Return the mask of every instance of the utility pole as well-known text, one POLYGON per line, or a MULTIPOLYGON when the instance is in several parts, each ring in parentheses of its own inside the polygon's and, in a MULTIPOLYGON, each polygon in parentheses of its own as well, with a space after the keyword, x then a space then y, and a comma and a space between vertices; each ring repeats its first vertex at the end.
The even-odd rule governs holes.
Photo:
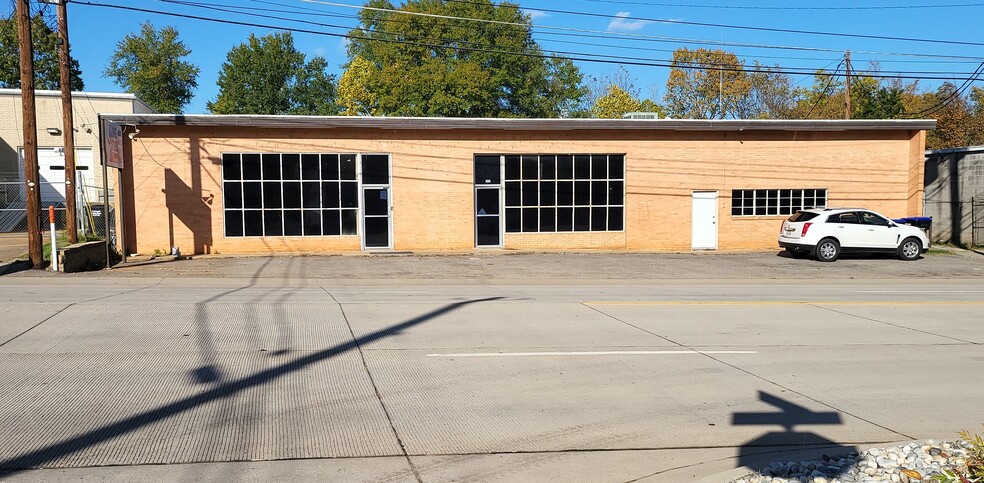
POLYGON ((57 0, 57 18, 60 42, 59 55, 60 79, 63 121, 63 132, 66 184, 65 188, 66 208, 66 224, 65 228, 69 245, 77 242, 76 171, 73 113, 70 74, 70 55, 67 19, 67 0, 57 0))
POLYGON ((32 39, 30 20, 30 0, 17 0, 17 9, 20 56, 20 71, 23 118, 23 132, 24 136, 23 153, 25 169, 25 184, 29 257, 33 268, 42 268, 43 256, 40 220, 40 193, 37 151, 37 138, 32 39))
POLYGON ((851 74, 850 51, 848 50, 845 55, 846 87, 845 119, 851 119, 851 74))

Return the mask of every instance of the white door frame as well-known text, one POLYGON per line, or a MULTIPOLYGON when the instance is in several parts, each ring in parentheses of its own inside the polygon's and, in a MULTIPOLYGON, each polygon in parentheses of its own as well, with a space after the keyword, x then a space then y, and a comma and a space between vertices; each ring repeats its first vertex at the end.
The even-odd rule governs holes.
POLYGON ((717 191, 692 191, 692 231, 691 235, 692 245, 692 250, 718 250, 718 227, 717 223, 719 210, 717 191), (713 211, 706 210, 713 205, 713 211), (708 220, 707 214, 711 215, 708 220))
MULTIPOLYGON (((392 183, 393 178, 392 167, 393 162, 391 154, 381 153, 361 153, 356 155, 356 164, 358 185, 359 207, 359 219, 358 224, 360 236, 361 249, 364 251, 380 251, 393 250, 394 246, 394 236, 393 229, 394 223, 393 216, 392 183), (365 191, 368 189, 380 189, 385 190, 387 200, 388 238, 386 247, 369 247, 366 245, 365 212, 365 191), (362 156, 367 154, 372 155, 387 156, 388 170, 388 183, 384 184, 364 184, 362 177, 362 156)), ((380 217, 383 215, 367 215, 374 217, 380 217)))

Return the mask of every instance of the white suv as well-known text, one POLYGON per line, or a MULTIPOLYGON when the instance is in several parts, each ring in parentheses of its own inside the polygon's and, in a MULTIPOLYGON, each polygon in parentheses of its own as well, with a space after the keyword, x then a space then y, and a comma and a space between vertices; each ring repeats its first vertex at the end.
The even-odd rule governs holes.
POLYGON ((836 260, 842 252, 892 253, 904 260, 916 260, 929 249, 930 242, 924 231, 914 226, 898 224, 879 214, 869 210, 850 208, 807 209, 799 211, 784 221, 778 238, 779 246, 786 249, 793 257, 800 258, 808 256, 824 262, 831 262, 836 260))

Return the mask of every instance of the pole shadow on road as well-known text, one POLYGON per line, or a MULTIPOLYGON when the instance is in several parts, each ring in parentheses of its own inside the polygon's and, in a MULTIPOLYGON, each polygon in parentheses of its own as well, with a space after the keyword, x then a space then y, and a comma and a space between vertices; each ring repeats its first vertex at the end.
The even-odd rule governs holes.
POLYGON ((372 342, 398 334, 405 330, 424 323, 468 305, 499 300, 504 297, 488 297, 449 304, 424 314, 397 324, 259 372, 250 376, 224 382, 206 391, 151 410, 136 414, 91 430, 77 436, 4 460, 0 460, 0 477, 7 477, 25 470, 40 467, 49 462, 110 440, 149 425, 172 417, 208 403, 235 395, 248 389, 267 384, 318 363, 323 362, 372 342))
MULTIPOLYGON (((783 431, 771 431, 741 445, 739 449, 738 466, 752 468, 758 470, 768 465, 770 457, 778 451, 786 452, 798 450, 822 449, 825 460, 851 453, 857 453, 857 447, 841 445, 817 433, 797 430, 796 426, 809 425, 843 425, 841 415, 837 412, 816 412, 787 400, 763 391, 759 391, 759 400, 775 407, 780 411, 754 412, 737 412, 732 414, 732 426, 781 426, 783 431)), ((840 469, 831 466, 825 469, 828 476, 841 476, 848 468, 840 469)))

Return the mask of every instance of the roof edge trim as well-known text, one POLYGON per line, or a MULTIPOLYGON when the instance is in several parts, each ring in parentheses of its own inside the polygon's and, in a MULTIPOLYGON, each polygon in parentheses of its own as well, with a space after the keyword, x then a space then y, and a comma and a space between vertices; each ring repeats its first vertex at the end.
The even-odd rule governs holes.
POLYGON ((644 120, 630 119, 529 119, 507 118, 437 118, 321 116, 257 115, 108 114, 103 117, 110 121, 129 124, 152 126, 245 127, 274 128, 307 128, 316 129, 349 128, 410 130, 545 130, 649 130, 704 131, 832 131, 872 130, 924 130, 935 129, 936 121, 932 119, 904 120, 719 120, 663 119, 644 120))

